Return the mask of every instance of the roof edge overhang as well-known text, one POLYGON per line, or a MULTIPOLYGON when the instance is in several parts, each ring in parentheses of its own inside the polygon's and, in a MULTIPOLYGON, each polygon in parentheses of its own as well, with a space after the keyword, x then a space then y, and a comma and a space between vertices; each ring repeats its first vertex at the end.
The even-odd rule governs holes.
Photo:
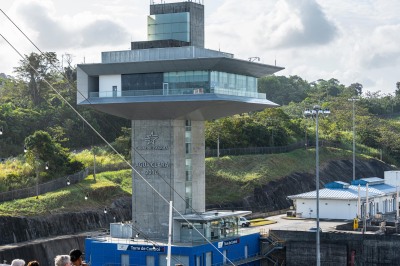
POLYGON ((78 64, 78 68, 82 69, 87 75, 92 76, 109 75, 124 74, 169 72, 188 71, 217 71, 243 75, 250 76, 258 78, 271 75, 285 68, 281 67, 264 64, 232 58, 220 57, 213 57, 211 58, 198 58, 182 59, 168 60, 146 61, 116 63, 112 63, 78 64))
POLYGON ((87 106, 106 113, 132 120, 184 119, 197 121, 201 121, 219 118, 236 114, 262 110, 266 108, 278 107, 278 105, 268 100, 236 96, 213 94, 200 94, 196 95, 159 96, 143 97, 126 97, 104 98, 91 98, 78 104, 87 106))

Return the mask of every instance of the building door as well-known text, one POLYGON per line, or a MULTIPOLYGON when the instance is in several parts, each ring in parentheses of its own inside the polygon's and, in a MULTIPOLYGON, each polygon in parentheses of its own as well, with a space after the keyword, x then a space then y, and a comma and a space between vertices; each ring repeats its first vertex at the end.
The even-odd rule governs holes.
POLYGON ((206 258, 205 265, 206 266, 212 266, 212 252, 208 252, 206 253, 206 257, 205 260, 206 258))
POLYGON ((167 83, 163 83, 163 95, 168 95, 169 93, 169 84, 167 83))
POLYGON ((227 262, 227 250, 223 250, 223 264, 226 264, 227 262))
POLYGON ((122 254, 121 257, 121 266, 127 266, 131 265, 129 263, 129 255, 127 254, 122 254))
POLYGON ((155 261, 154 256, 146 256, 146 266, 155 266, 155 261))
POLYGON ((112 89, 113 97, 117 97, 117 86, 112 86, 112 89))

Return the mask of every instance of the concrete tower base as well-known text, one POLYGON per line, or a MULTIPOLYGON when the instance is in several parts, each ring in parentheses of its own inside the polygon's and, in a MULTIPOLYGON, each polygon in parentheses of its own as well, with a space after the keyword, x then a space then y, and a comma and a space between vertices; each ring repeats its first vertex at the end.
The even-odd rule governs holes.
MULTIPOLYGON (((135 227, 152 239, 167 239, 168 235, 169 201, 173 201, 174 208, 182 214, 205 211, 205 152, 204 121, 176 120, 132 120, 132 164, 139 173, 133 172, 133 201, 132 220, 135 227)), ((179 230, 174 230, 174 238, 179 237, 179 230)), ((175 210, 173 216, 180 216, 175 210)))

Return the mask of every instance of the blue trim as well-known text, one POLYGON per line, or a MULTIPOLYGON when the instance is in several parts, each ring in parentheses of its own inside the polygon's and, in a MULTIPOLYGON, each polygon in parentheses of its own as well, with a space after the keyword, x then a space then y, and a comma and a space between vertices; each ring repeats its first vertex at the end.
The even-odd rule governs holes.
MULTIPOLYGON (((205 265, 207 253, 211 251, 212 257, 211 265, 222 265, 224 261, 222 255, 225 249, 228 259, 234 262, 244 259, 245 255, 245 246, 247 246, 248 257, 257 256, 260 252, 260 237, 259 233, 249 235, 236 237, 214 242, 211 244, 203 244, 195 246, 172 246, 172 256, 188 257, 189 265, 198 266, 205 265), (196 257, 200 257, 201 265, 196 265, 196 257)), ((163 244, 157 251, 152 251, 151 244, 137 244, 128 240, 122 239, 120 244, 114 243, 110 243, 90 238, 85 239, 85 260, 93 265, 99 265, 114 264, 119 265, 121 262, 121 255, 125 254, 129 256, 129 261, 130 265, 146 265, 146 256, 154 256, 155 265, 160 265, 160 260, 167 256, 167 244, 163 244), (130 247, 136 247, 133 249, 140 249, 140 251, 135 251, 130 247)), ((260 265, 259 260, 245 265, 260 265)))

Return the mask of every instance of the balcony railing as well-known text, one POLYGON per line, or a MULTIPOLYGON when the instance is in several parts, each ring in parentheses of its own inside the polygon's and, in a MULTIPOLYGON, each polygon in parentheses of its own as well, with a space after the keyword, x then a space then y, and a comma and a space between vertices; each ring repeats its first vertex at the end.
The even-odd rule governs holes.
POLYGON ((182 95, 192 95, 211 94, 215 94, 246 97, 261 99, 266 99, 266 94, 262 93, 245 91, 245 89, 240 90, 234 89, 229 89, 216 87, 211 89, 195 88, 173 89, 167 89, 141 90, 119 91, 113 91, 89 92, 89 98, 100 98, 123 97, 129 97, 152 96, 159 96, 182 95))

